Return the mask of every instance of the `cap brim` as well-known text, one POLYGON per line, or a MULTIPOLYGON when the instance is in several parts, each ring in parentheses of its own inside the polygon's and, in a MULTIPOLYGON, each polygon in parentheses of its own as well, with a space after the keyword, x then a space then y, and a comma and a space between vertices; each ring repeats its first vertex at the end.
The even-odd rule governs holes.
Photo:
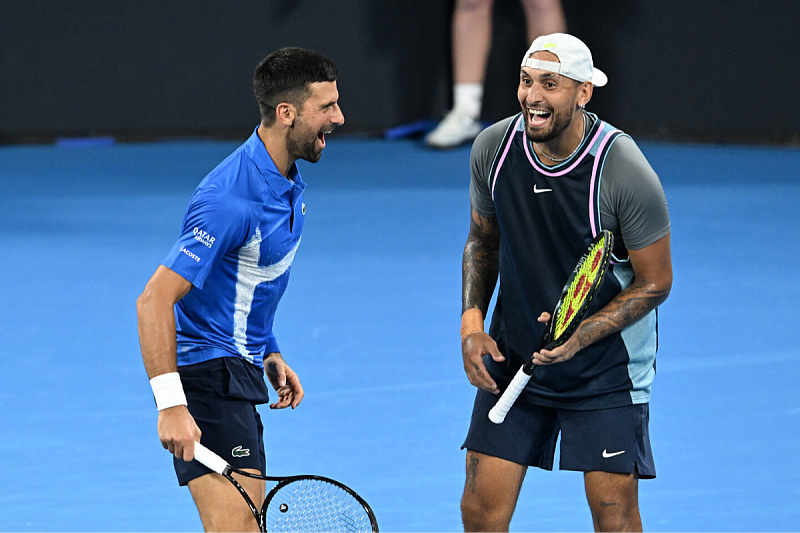
POLYGON ((600 70, 594 67, 592 83, 595 86, 601 87, 606 85, 608 81, 607 76, 600 70))

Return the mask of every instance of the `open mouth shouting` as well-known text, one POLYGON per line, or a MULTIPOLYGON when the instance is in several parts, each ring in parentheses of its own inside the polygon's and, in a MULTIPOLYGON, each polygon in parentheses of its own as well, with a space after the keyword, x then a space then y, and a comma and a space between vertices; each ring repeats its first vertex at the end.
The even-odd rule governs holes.
POLYGON ((322 130, 320 130, 317 136, 317 137, 321 144, 321 146, 323 149, 326 145, 326 135, 330 134, 335 128, 336 127, 330 127, 330 128, 322 130))
POLYGON ((552 115, 551 111, 547 111, 540 109, 528 109, 527 114, 528 124, 533 127, 539 127, 545 125, 549 120, 552 115))

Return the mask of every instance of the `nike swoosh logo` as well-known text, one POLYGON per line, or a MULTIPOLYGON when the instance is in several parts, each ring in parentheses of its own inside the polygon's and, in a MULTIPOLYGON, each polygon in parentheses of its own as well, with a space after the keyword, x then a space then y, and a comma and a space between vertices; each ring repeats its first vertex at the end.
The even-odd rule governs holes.
POLYGON ((537 185, 535 184, 533 189, 535 194, 537 194, 547 192, 552 192, 552 189, 539 189, 537 185))
POLYGON ((620 451, 611 453, 609 453, 605 448, 602 453, 602 457, 605 458, 609 458, 620 455, 625 453, 625 450, 620 451))

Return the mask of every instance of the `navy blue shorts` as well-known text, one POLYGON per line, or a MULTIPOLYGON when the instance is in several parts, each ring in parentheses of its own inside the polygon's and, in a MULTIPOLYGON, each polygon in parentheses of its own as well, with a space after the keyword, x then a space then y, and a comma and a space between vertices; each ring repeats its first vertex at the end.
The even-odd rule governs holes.
MULTIPOLYGON (((256 405, 268 402, 268 390, 263 375, 263 370, 238 358, 224 357, 178 368, 188 404, 188 409, 202 432, 201 442, 236 468, 257 469, 263 473, 267 470, 263 436, 263 427, 256 405)), ((181 459, 172 458, 180 486, 186 485, 191 480, 212 472, 197 461, 186 462, 181 459)))
POLYGON ((468 434, 462 448, 521 464, 552 470, 557 440, 560 432, 561 438, 559 469, 563 470, 632 473, 636 470, 642 479, 655 478, 656 474, 649 437, 649 404, 640 404, 600 410, 582 411, 546 407, 520 402, 514 403, 503 423, 494 425, 488 418, 488 413, 499 397, 478 389, 468 434))

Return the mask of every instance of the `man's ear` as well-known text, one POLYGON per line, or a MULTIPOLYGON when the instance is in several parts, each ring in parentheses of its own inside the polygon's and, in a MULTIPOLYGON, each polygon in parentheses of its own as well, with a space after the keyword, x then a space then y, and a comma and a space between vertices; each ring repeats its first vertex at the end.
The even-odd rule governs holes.
POLYGON ((579 94, 578 103, 580 107, 584 107, 590 100, 592 96, 593 92, 593 87, 592 83, 588 82, 584 82, 579 89, 579 94))
POLYGON ((276 108, 276 116, 277 120, 288 127, 292 127, 297 116, 297 110, 294 105, 284 102, 279 104, 276 108))

